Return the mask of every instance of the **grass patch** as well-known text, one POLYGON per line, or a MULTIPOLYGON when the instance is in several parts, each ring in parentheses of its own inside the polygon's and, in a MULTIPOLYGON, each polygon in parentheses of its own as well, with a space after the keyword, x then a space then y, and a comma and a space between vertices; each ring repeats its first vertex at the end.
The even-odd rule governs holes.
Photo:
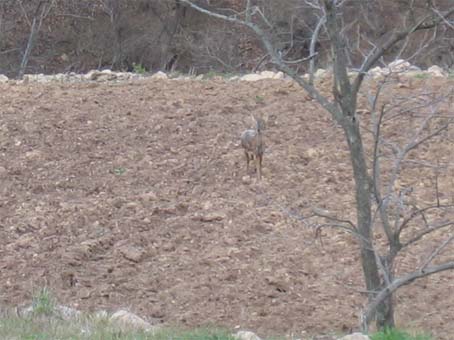
POLYGON ((133 70, 134 73, 139 74, 145 74, 147 71, 145 67, 142 64, 133 62, 132 64, 133 70))
POLYGON ((51 292, 47 287, 43 287, 38 290, 34 295, 33 293, 32 302, 32 313, 35 315, 42 315, 49 316, 53 314, 56 306, 56 301, 51 292))
POLYGON ((94 340, 234 340, 233 336, 226 330, 211 328, 204 328, 187 331, 163 328, 152 332, 128 330, 123 330, 112 324, 107 319, 85 316, 75 320, 67 321, 51 317, 45 318, 32 315, 29 317, 5 316, 0 319, 0 339, 31 340, 83 340, 87 339, 94 340))
POLYGON ((414 76, 417 79, 426 79, 430 78, 430 74, 426 73, 419 73, 414 76))
POLYGON ((433 339, 429 336, 420 334, 421 335, 412 335, 402 330, 396 329, 392 328, 394 329, 386 329, 371 336, 371 340, 429 340, 433 339))

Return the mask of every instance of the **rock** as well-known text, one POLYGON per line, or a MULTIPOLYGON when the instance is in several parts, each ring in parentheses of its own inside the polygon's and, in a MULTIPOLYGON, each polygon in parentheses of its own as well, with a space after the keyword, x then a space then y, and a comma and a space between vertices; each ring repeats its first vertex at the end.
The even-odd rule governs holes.
POLYGON ((330 335, 323 335, 319 336, 316 336, 311 339, 313 340, 338 340, 338 338, 334 336, 330 335))
POLYGON ((108 69, 100 71, 98 70, 92 70, 87 73, 84 77, 85 80, 103 82, 101 81, 106 81, 116 79, 117 77, 115 73, 108 69))
POLYGON ((158 72, 152 75, 151 78, 151 79, 156 80, 164 80, 168 79, 168 78, 167 74, 161 71, 158 71, 158 72))
POLYGON ((265 70, 260 73, 260 75, 262 78, 263 79, 283 79, 284 77, 284 76, 283 72, 277 72, 269 71, 265 70))
POLYGON ((382 68, 378 66, 369 70, 368 74, 374 78, 377 78, 383 76, 384 72, 382 68))
POLYGON ((319 153, 317 149, 313 148, 310 148, 306 150, 305 154, 306 158, 311 159, 317 158, 319 155, 319 153))
POLYGON ((261 340, 261 338, 256 335, 256 334, 250 331, 238 331, 237 333, 233 335, 234 338, 238 340, 261 340))
POLYGON ((370 338, 368 336, 361 333, 352 333, 354 334, 347 335, 341 338, 338 339, 340 340, 370 340, 370 338))
MULTIPOLYGON (((73 308, 61 305, 55 305, 48 316, 56 317, 62 319, 66 321, 73 320, 79 318, 82 314, 81 312, 73 308)), ((35 307, 32 305, 25 307, 18 307, 17 310, 18 315, 24 317, 28 317, 32 316, 35 312, 35 307)))
POLYGON ((71 77, 67 74, 58 73, 54 75, 53 78, 54 81, 61 82, 69 81, 69 77, 71 77))
POLYGON ((251 176, 247 175, 246 175, 242 177, 242 183, 246 185, 252 184, 251 183, 252 181, 251 176))
POLYGON ((145 254, 145 250, 144 249, 131 246, 125 246, 119 250, 122 255, 127 259, 131 261, 136 263, 140 262, 143 258, 145 254))
POLYGON ((226 216, 224 213, 220 212, 210 212, 212 213, 208 213, 201 215, 198 216, 200 221, 205 222, 209 222, 220 221, 226 218, 226 216))
POLYGON ((9 174, 8 173, 7 169, 2 166, 0 166, 0 178, 7 178, 5 177, 9 174))
POLYGON ((29 234, 25 234, 21 236, 20 237, 15 243, 15 247, 16 246, 20 248, 28 248, 32 246, 35 242, 34 236, 29 234))
POLYGON ((4 83, 8 82, 9 79, 6 75, 0 74, 0 83, 4 83))
POLYGON ((73 308, 61 305, 57 305, 55 308, 55 312, 57 312, 59 317, 67 321, 75 319, 77 319, 81 316, 81 312, 73 308))
POLYGON ((155 331, 157 327, 148 322, 136 315, 130 312, 123 310, 119 310, 112 315, 109 320, 111 324, 115 325, 124 330, 132 330, 155 331))
POLYGON ((25 157, 28 159, 32 160, 39 159, 41 156, 42 158, 42 152, 38 150, 33 150, 25 153, 25 157))
POLYGON ((432 65, 427 71, 431 76, 438 77, 445 77, 446 75, 445 71, 440 67, 436 65, 432 65))
POLYGON ((314 75, 315 78, 322 78, 326 75, 327 71, 325 69, 319 68, 321 69, 317 69, 314 75))
POLYGON ((412 65, 409 62, 402 59, 398 59, 388 64, 388 67, 391 72, 404 72, 410 69, 412 65))
POLYGON ((262 75, 260 74, 245 74, 247 75, 243 75, 240 79, 242 81, 248 81, 252 82, 262 80, 264 79, 262 75))

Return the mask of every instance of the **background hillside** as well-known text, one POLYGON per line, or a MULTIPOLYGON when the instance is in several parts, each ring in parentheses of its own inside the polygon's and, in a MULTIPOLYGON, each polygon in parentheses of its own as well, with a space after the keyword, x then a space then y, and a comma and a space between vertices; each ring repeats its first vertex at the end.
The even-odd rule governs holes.
MULTIPOLYGON (((227 72, 239 72, 267 66, 258 43, 244 28, 231 26, 197 13, 185 7, 177 0, 101 0, 89 1, 67 0, 31 0, 25 1, 5 0, 0 3, 0 73, 16 77, 29 37, 34 17, 43 19, 35 40, 26 73, 84 72, 96 68, 109 68, 119 70, 132 70, 136 63, 150 71, 163 70, 202 73, 212 70, 227 72)), ((406 0, 350 1, 346 7, 347 33, 349 48, 354 51, 351 66, 358 66, 362 51, 370 47, 369 41, 384 40, 391 30, 425 7, 426 0, 414 0, 413 13, 403 12, 404 5, 408 5, 406 0)), ((282 50, 291 58, 300 58, 308 55, 310 38, 317 22, 316 10, 298 0, 256 0, 270 21, 272 31, 279 37, 282 50)), ((412 58, 412 63, 422 67, 436 64, 449 69, 454 65, 454 37, 452 32, 440 29, 434 33, 419 33, 412 36, 411 40, 404 42, 406 48, 401 58, 412 58), (424 52, 414 54, 424 46, 424 52)), ((232 5, 240 11, 245 0, 213 0, 198 2, 211 8, 225 8, 232 5)), ((328 46, 326 38, 322 35, 316 49, 321 53, 316 61, 326 68, 326 50, 328 46)), ((452 5, 452 0, 438 0, 437 5, 442 11, 452 5)), ((386 56, 391 60, 400 53, 400 46, 386 56)))

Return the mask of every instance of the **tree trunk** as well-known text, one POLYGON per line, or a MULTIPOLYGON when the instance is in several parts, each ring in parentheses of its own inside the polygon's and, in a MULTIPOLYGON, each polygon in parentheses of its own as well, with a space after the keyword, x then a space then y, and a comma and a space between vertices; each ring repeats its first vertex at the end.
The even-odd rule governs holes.
POLYGON ((33 19, 30 33, 26 48, 21 62, 18 74, 18 79, 22 79, 25 73, 28 63, 30 55, 34 45, 36 35, 38 30, 36 26, 37 26, 37 20, 35 16, 33 19))
MULTIPOLYGON (((349 148, 354 175, 355 185, 355 194, 357 214, 357 221, 358 231, 361 237, 360 243, 361 251, 361 262, 365 280, 366 288, 369 293, 369 300, 370 302, 382 288, 382 286, 375 254, 373 247, 373 239, 371 205, 371 200, 372 190, 367 169, 367 165, 361 136, 359 126, 352 112, 344 113, 342 124, 349 148)), ((394 323, 392 297, 390 296, 386 301, 378 306, 376 312, 376 323, 377 329, 381 329, 385 327, 393 327, 394 323)), ((366 320, 367 325, 371 320, 366 320)))

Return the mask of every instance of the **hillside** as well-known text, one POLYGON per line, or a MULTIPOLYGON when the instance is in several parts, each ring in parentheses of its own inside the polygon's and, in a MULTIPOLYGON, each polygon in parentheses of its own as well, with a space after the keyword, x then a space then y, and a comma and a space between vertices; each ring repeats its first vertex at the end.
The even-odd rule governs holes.
MULTIPOLYGON (((157 318, 166 323, 190 326, 212 324, 251 329, 261 334, 319 334, 330 331, 345 332, 357 326, 359 313, 364 303, 363 284, 356 243, 352 236, 337 230, 323 230, 321 237, 316 239, 314 229, 304 218, 314 206, 354 219, 351 172, 346 146, 340 129, 334 125, 329 116, 297 86, 289 81, 231 82, 220 79, 198 81, 144 80, 119 83, 46 84, 0 84, 0 178, 2 183, 0 205, 0 303, 12 306, 26 302, 37 287, 48 286, 62 303, 84 310, 127 308, 147 318, 157 318), (244 156, 237 137, 248 124, 251 114, 269 114, 263 182, 256 182, 254 176, 246 176, 244 156)), ((452 287, 454 275, 451 271, 425 279, 399 291, 397 313, 399 326, 432 331, 440 340, 452 338, 454 327, 450 320, 454 310, 454 296, 445 293, 452 287)), ((437 79, 414 79, 409 86, 394 86, 385 93, 384 101, 392 94, 409 96, 422 89, 441 93, 454 85, 451 78, 437 79)), ((451 160, 454 140, 452 129, 443 144, 429 145, 419 152, 426 161, 451 160)), ((410 168, 403 175, 403 181, 414 184, 421 200, 434 197, 423 171, 410 168)), ((397 261, 398 269, 405 271, 434 245, 434 241, 420 245, 397 261)), ((439 185, 453 193, 452 168, 439 177, 439 185)), ((402 124, 386 130, 391 134, 402 131, 402 124)), ((369 119, 366 112, 361 118, 366 123, 369 119)), ((329 92, 330 84, 322 84, 329 92)))

